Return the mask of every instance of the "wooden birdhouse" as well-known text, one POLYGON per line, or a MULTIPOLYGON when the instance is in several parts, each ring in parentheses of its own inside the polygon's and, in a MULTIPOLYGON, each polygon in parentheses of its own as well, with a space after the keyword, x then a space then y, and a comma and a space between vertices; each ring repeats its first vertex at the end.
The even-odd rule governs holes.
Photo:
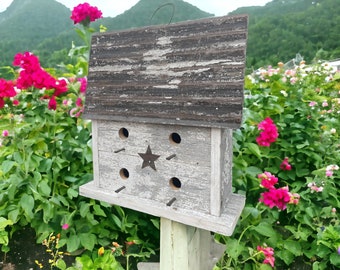
POLYGON ((92 120, 94 167, 94 180, 80 188, 80 194, 89 197, 165 218, 181 223, 226 235, 231 235, 244 205, 244 197, 232 193, 232 130, 239 127, 242 117, 243 93, 248 16, 225 16, 159 26, 154 26, 123 31, 93 34, 89 67, 88 84, 84 117, 92 120))

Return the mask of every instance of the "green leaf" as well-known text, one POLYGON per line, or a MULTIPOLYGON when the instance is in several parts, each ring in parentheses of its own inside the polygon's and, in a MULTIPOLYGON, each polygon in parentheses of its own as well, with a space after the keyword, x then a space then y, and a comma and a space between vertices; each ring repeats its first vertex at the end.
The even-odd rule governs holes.
POLYGON ((8 245, 9 241, 8 235, 7 231, 0 231, 0 245, 8 245))
POLYGON ((79 235, 80 242, 83 247, 88 250, 92 251, 94 247, 97 242, 97 237, 93 234, 87 233, 83 233, 79 235))
POLYGON ((68 267, 67 266, 64 260, 62 259, 58 259, 56 263, 56 267, 62 270, 64 270, 68 267))
POLYGON ((8 225, 13 225, 13 222, 10 220, 3 218, 5 217, 0 217, 0 230, 4 230, 8 225))
POLYGON ((80 239, 78 235, 74 235, 70 236, 67 242, 67 251, 69 252, 73 252, 79 249, 80 245, 80 239))
POLYGON ((89 209, 90 205, 87 203, 83 203, 81 206, 79 212, 80 210, 80 213, 81 217, 85 217, 89 211, 89 209))
POLYGON ((48 197, 51 193, 51 189, 47 181, 41 181, 38 186, 38 190, 40 194, 46 197, 48 197))
POLYGON ((20 213, 18 208, 15 209, 8 212, 8 218, 14 222, 15 224, 18 220, 19 214, 20 213))
POLYGON ((67 194, 70 199, 72 199, 78 197, 78 193, 75 189, 71 188, 70 187, 67 191, 67 194))
POLYGON ((4 160, 6 161, 2 162, 1 167, 2 165, 2 170, 4 174, 8 173, 17 163, 13 161, 8 160, 4 160))
POLYGON ((259 224, 259 225, 254 228, 256 232, 257 232, 264 236, 269 237, 275 237, 277 236, 277 232, 273 229, 272 225, 268 223, 263 222, 259 224))
POLYGON ((106 217, 106 216, 105 212, 101 209, 100 205, 97 205, 97 204, 93 206, 94 210, 94 214, 98 216, 106 217))
POLYGON ((332 264, 337 267, 340 267, 340 255, 336 252, 332 254, 331 253, 330 260, 331 264, 332 264))
POLYGON ((260 168, 253 166, 248 167, 246 168, 246 172, 250 175, 254 176, 255 178, 258 174, 262 173, 262 170, 260 168))
POLYGON ((32 211, 34 207, 34 198, 31 196, 27 194, 23 194, 20 200, 20 205, 24 211, 27 217, 32 218, 33 218, 34 215, 32 211))
POLYGON ((39 171, 42 172, 49 172, 51 170, 52 164, 52 160, 50 159, 46 159, 42 160, 39 167, 39 171))
POLYGON ((245 148, 249 150, 249 151, 260 159, 261 159, 261 152, 258 145, 253 143, 245 143, 245 148))
POLYGON ((296 241, 288 240, 284 240, 283 244, 285 249, 289 250, 292 253, 296 256, 300 256, 302 252, 302 249, 300 243, 296 241))

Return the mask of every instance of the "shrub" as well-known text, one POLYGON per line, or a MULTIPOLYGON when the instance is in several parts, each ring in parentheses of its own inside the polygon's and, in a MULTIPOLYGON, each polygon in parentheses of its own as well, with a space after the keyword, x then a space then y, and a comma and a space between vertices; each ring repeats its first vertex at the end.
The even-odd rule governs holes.
POLYGON ((258 252, 258 246, 267 246, 273 248, 276 269, 338 269, 340 262, 339 248, 340 244, 340 225, 337 211, 340 207, 339 196, 339 167, 340 153, 339 149, 340 113, 340 74, 327 64, 307 65, 303 62, 293 69, 285 69, 282 64, 276 68, 261 69, 246 77, 246 85, 244 117, 242 127, 234 132, 234 155, 233 178, 235 192, 246 194, 246 205, 236 229, 232 237, 215 236, 221 241, 227 244, 226 256, 219 266, 223 269, 266 269, 271 267, 263 251, 258 252), (273 143, 273 137, 262 135, 267 130, 263 119, 271 119, 280 134, 273 143), (263 143, 263 138, 269 138, 272 143, 263 143))

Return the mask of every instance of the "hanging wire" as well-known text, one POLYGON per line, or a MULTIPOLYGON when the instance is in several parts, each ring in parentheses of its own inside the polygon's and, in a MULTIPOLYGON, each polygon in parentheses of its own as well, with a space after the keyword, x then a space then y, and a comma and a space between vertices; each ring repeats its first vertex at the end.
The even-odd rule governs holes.
POLYGON ((162 8, 166 6, 172 6, 173 10, 172 13, 170 20, 168 24, 170 24, 171 23, 175 13, 175 5, 172 3, 166 3, 162 5, 157 8, 153 13, 150 19, 150 23, 156 13, 162 8))

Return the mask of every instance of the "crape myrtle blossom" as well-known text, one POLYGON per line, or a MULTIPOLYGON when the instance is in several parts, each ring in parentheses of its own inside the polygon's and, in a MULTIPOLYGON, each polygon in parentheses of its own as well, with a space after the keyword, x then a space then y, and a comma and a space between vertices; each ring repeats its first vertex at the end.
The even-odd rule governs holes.
POLYGON ((268 117, 258 124, 258 130, 262 130, 261 131, 259 135, 256 139, 257 143, 261 146, 269 147, 271 144, 271 143, 275 142, 278 137, 279 136, 277 127, 276 126, 271 118, 268 117))
POLYGON ((96 7, 92 6, 89 4, 85 2, 85 3, 77 5, 72 11, 71 17, 69 17, 73 20, 74 24, 76 24, 80 23, 86 26, 91 22, 92 22, 100 18, 102 18, 102 12, 96 7))

